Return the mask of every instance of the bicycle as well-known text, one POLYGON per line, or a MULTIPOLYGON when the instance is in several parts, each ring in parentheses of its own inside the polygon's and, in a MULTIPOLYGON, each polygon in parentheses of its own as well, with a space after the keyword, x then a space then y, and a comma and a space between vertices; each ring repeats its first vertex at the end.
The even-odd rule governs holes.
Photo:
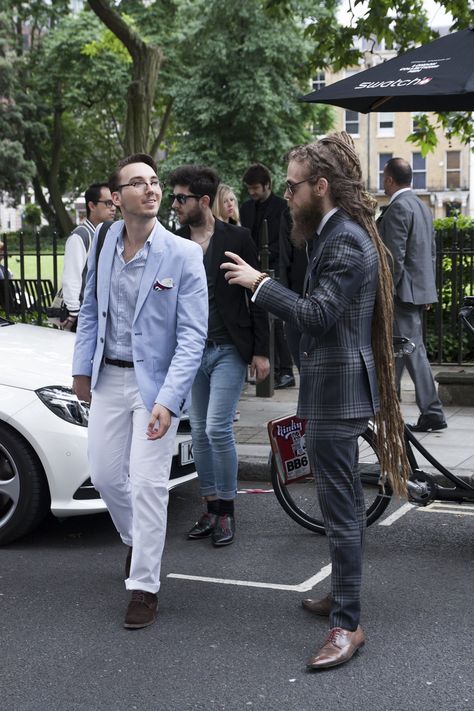
MULTIPOLYGON (((276 497, 287 514, 300 525, 318 534, 325 535, 325 529, 316 494, 314 478, 310 470, 304 443, 304 422, 294 415, 269 422, 269 433, 272 446, 271 465, 271 480, 276 497), (281 427, 282 436, 277 436, 275 427, 281 427)), ((426 506, 434 501, 474 502, 474 488, 445 467, 421 444, 405 424, 404 435, 410 472, 407 488, 409 502, 419 506, 426 506), (416 459, 415 450, 425 458, 452 486, 444 486, 437 482, 434 476, 420 468, 416 459)), ((359 470, 366 503, 367 525, 371 525, 381 517, 391 500, 393 493, 388 481, 382 484, 376 431, 371 421, 368 428, 359 439, 359 470)), ((462 325, 474 335, 474 327, 469 319, 474 315, 474 296, 465 297, 459 315, 462 325)), ((395 356, 413 352, 415 346, 406 338, 394 338, 395 356)))

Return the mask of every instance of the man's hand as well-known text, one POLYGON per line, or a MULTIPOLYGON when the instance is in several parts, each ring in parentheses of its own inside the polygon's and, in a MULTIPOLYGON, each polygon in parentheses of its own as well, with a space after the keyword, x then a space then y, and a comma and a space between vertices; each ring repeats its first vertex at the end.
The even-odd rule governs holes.
POLYGON ((150 419, 147 428, 147 439, 154 440, 162 438, 166 433, 170 427, 172 414, 170 410, 164 406, 159 404, 155 404, 152 410, 150 419), (155 429, 155 426, 158 421, 158 428, 155 429))
POLYGON ((75 324, 78 318, 69 316, 63 321, 60 321, 60 325, 62 330, 67 331, 71 331, 75 324))
POLYGON ((262 382, 268 375, 270 371, 270 362, 268 358, 263 356, 259 356, 255 355, 252 359, 250 366, 250 373, 251 377, 255 377, 257 383, 262 382))
POLYGON ((78 399, 87 403, 91 403, 91 377, 83 375, 77 375, 73 377, 73 381, 72 390, 76 395, 78 399))
POLYGON ((234 253, 226 251, 225 255, 235 261, 220 264, 220 269, 225 270, 225 278, 229 284, 234 284, 242 286, 251 290, 261 272, 255 269, 248 264, 238 255, 234 253))

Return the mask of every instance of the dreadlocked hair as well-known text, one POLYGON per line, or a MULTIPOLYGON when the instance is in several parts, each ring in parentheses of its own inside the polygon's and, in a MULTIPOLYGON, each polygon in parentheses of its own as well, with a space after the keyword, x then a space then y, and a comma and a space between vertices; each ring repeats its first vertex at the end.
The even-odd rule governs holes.
POLYGON ((327 178, 332 201, 347 212, 351 218, 367 232, 377 251, 379 264, 377 289, 372 324, 372 345, 379 388, 380 409, 375 418, 375 427, 377 446, 383 480, 388 478, 394 492, 399 495, 406 495, 406 482, 410 471, 404 441, 404 424, 395 384, 395 369, 393 351, 393 282, 388 260, 388 251, 380 238, 375 223, 376 201, 363 189, 361 165, 351 136, 344 132, 335 132, 314 143, 296 147, 289 152, 287 158, 307 165, 310 176, 309 182, 314 183, 321 177, 327 178))

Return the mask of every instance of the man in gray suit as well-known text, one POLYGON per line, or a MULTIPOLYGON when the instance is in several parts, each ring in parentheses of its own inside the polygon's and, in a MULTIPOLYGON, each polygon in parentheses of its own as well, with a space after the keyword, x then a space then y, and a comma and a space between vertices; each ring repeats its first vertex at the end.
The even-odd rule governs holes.
POLYGON ((394 316, 394 335, 408 337, 416 346, 414 352, 396 359, 396 383, 399 390, 402 373, 406 367, 415 385, 416 401, 421 413, 416 424, 408 425, 414 432, 426 432, 444 429, 447 425, 423 341, 423 313, 428 304, 438 301, 435 282, 435 263, 436 251, 431 211, 416 195, 410 187, 412 179, 412 169, 408 162, 401 158, 391 158, 384 167, 384 191, 391 200, 377 223, 381 238, 393 257, 392 269, 395 293, 394 316))
POLYGON ((301 381, 297 415, 306 419, 306 443, 329 541, 332 567, 331 593, 321 600, 303 599, 303 607, 312 613, 329 617, 330 630, 320 649, 307 661, 310 670, 324 669, 347 662, 364 643, 364 634, 359 624, 362 553, 365 524, 365 503, 358 470, 358 439, 379 409, 389 408, 398 417, 396 426, 376 420, 384 430, 385 440, 393 445, 394 458, 387 462, 389 472, 404 466, 401 439, 403 425, 394 384, 391 333, 391 276, 373 218, 374 208, 362 187, 360 163, 351 139, 346 133, 334 133, 308 146, 298 146, 290 152, 285 195, 293 218, 293 240, 306 240, 314 235, 314 247, 309 262, 302 296, 249 266, 237 255, 225 252, 231 261, 221 265, 229 282, 252 289, 254 302, 300 330, 301 381), (385 378, 379 393, 378 382, 385 372, 385 378))

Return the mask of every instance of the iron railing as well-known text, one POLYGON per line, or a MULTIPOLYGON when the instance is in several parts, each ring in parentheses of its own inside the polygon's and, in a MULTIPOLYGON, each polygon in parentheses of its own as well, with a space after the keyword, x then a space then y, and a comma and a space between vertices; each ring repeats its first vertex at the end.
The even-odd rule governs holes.
MULTIPOLYGON (((436 280, 438 291, 438 303, 427 310, 425 320, 425 341, 431 362, 435 364, 460 364, 474 362, 474 346, 473 339, 463 331, 458 320, 458 309, 465 295, 474 296, 474 228, 459 230, 455 226, 437 231, 436 236, 437 249, 436 280)), ((9 235, 0 236, 5 245, 5 256, 3 263, 5 270, 10 269, 18 280, 35 279, 40 292, 42 281, 47 278, 53 282, 55 292, 60 282, 61 272, 58 262, 64 251, 64 241, 53 233, 45 239, 44 233, 27 236, 20 232, 15 240, 9 239, 9 235), (29 267, 26 271, 25 263, 27 256, 29 260, 29 267), (46 268, 45 257, 49 261, 46 268)), ((23 301, 13 309, 9 302, 7 280, 0 280, 0 311, 8 316, 15 315, 24 321, 31 320, 41 325, 46 323, 46 315, 42 307, 32 312, 25 305, 23 301)))

